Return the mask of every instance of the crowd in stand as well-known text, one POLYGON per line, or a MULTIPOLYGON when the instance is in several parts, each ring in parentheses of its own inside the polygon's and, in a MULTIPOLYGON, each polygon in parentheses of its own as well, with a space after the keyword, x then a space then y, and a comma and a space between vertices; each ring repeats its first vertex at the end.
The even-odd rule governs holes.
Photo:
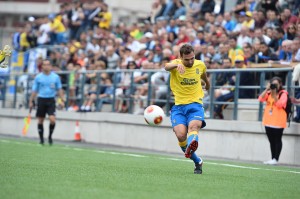
MULTIPOLYGON (((246 68, 255 63, 264 63, 280 61, 291 62, 300 62, 300 0, 283 1, 279 0, 238 0, 230 12, 225 12, 226 2, 225 0, 218 6, 214 0, 191 0, 186 4, 180 0, 155 0, 152 5, 151 11, 148 17, 129 25, 124 23, 112 24, 113 13, 111 13, 108 5, 102 0, 98 0, 88 3, 82 3, 76 0, 71 3, 62 4, 58 13, 31 20, 14 34, 13 44, 16 51, 25 51, 40 45, 60 45, 64 51, 50 53, 49 57, 56 70, 61 71, 67 70, 72 71, 72 78, 68 78, 70 86, 70 96, 76 96, 76 81, 79 77, 75 71, 106 69, 118 70, 123 69, 163 69, 164 63, 178 57, 178 51, 181 44, 188 42, 192 44, 195 50, 196 58, 206 63, 207 69, 246 68)), ((118 81, 117 96, 128 96, 136 99, 145 99, 147 95, 148 74, 137 71, 133 74, 133 82, 139 86, 134 86, 134 92, 130 88, 131 76, 123 73, 116 79, 110 74, 101 74, 101 81, 107 85, 100 93, 96 91, 96 74, 87 74, 86 79, 88 86, 84 103, 79 105, 74 100, 69 102, 70 110, 77 106, 83 111, 90 111, 97 95, 102 99, 101 103, 110 103, 109 97, 113 91, 110 87, 114 81, 118 81)), ((235 85, 235 74, 225 73, 219 73, 216 77, 216 85, 221 87, 215 90, 216 101, 226 101, 233 98, 234 90, 227 85, 235 85)), ((151 76, 150 80, 155 85, 154 94, 154 99, 163 99, 168 91, 166 84, 168 77, 167 73, 157 72, 151 76)), ((244 86, 257 84, 254 74, 248 73, 242 73, 240 85, 244 86)), ((256 92, 240 89, 239 98, 256 98, 256 92)), ((128 112, 128 105, 123 101, 116 100, 117 110, 121 112, 128 112)), ((216 118, 223 118, 221 106, 216 106, 214 110, 216 118)), ((139 100, 140 104, 136 114, 142 113, 144 107, 143 100, 139 100)))

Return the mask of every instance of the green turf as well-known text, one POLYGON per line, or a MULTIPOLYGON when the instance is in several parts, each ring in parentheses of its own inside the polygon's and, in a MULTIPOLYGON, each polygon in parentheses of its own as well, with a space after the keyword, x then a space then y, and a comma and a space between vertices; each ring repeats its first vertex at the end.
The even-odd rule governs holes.
POLYGON ((113 153, 92 148, 75 148, 57 144, 51 147, 47 145, 42 147, 31 141, 20 139, 0 139, 0 199, 11 198, 15 199, 20 198, 25 199, 66 198, 70 199, 79 198, 101 198, 105 199, 114 198, 131 199, 178 198, 219 198, 225 199, 242 198, 282 198, 286 199, 299 198, 300 192, 300 168, 276 167, 251 164, 215 161, 207 161, 204 165, 204 175, 193 175, 193 163, 180 158, 178 162, 170 159, 175 157, 144 154, 139 154, 145 157, 132 157, 121 152, 113 153), (228 167, 226 164, 244 166, 258 169, 228 167), (292 173, 286 171, 295 171, 299 173, 292 173))

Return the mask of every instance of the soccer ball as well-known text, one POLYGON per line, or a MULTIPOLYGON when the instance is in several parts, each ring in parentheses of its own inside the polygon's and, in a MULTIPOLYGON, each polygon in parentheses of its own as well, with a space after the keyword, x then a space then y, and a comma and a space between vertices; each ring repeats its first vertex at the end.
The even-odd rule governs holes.
POLYGON ((160 125, 162 122, 165 116, 165 114, 163 110, 159 106, 155 105, 149 105, 144 111, 144 118, 147 123, 148 124, 153 126, 156 125, 160 125))

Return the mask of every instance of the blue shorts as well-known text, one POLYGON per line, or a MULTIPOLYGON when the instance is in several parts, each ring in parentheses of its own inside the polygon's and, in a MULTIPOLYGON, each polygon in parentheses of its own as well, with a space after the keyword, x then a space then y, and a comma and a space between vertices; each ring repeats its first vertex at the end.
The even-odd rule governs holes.
POLYGON ((190 103, 192 104, 178 105, 174 105, 171 110, 171 117, 170 117, 173 129, 176 125, 182 124, 188 127, 188 124, 193 120, 197 120, 202 121, 202 125, 201 128, 204 128, 206 125, 206 123, 204 119, 204 109, 202 105, 203 104, 195 103, 190 103))

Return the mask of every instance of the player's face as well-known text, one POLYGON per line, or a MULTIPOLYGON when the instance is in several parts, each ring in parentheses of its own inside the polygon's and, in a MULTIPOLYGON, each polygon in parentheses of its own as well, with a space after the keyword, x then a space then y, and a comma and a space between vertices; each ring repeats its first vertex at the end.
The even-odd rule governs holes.
POLYGON ((183 54, 181 58, 183 65, 187 67, 192 67, 194 63, 195 57, 195 56, 194 52, 189 53, 191 54, 183 54))

